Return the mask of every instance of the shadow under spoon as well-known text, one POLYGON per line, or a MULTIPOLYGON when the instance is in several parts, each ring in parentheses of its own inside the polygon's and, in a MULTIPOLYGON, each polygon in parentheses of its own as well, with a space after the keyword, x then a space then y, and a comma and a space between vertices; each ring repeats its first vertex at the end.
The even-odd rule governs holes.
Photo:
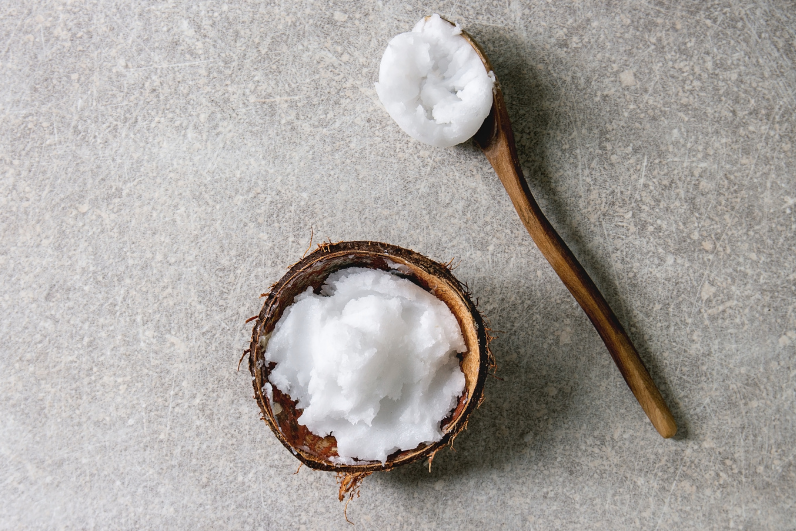
MULTIPOLYGON (((660 392, 654 383, 623 327, 592 280, 544 215, 532 195, 519 165, 513 133, 501 89, 496 77, 493 92, 493 104, 489 115, 473 138, 475 142, 482 150, 498 175, 524 225, 539 249, 589 318, 605 344, 624 379, 652 423, 662 437, 669 438, 676 434, 677 428, 675 421, 660 392)), ((469 42, 481 59, 488 72, 494 71, 484 51, 469 34, 462 32, 462 36, 469 42)))

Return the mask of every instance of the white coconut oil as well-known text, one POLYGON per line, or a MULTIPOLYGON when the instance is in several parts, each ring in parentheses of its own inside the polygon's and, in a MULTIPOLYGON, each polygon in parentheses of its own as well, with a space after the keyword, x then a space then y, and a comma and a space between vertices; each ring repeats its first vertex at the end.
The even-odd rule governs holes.
POLYGON ((411 32, 399 34, 390 41, 381 61, 378 82, 375 86, 378 96, 390 115, 407 134, 420 141, 438 147, 448 147, 465 141, 474 135, 489 114, 493 99, 494 74, 486 70, 480 58, 466 39, 461 36, 461 27, 451 24, 435 14, 419 21, 411 32))
POLYGON ((277 363, 268 378, 272 385, 298 402, 297 408, 304 409, 298 421, 319 437, 332 435, 336 438, 340 464, 352 464, 354 459, 384 462, 394 451, 414 449, 421 443, 431 443, 442 439, 441 422, 455 407, 466 383, 455 355, 466 350, 459 324, 447 305, 409 280, 385 271, 361 268, 347 268, 330 275, 317 295, 310 289, 297 296, 278 321, 265 351, 265 360, 277 363))

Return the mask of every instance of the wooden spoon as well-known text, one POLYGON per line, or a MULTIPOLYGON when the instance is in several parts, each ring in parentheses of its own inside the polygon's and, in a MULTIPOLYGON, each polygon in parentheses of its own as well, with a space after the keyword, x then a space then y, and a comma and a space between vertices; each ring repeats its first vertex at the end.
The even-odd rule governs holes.
MULTIPOLYGON (((493 93, 493 104, 490 114, 473 138, 477 145, 481 148, 505 187, 520 218, 539 249, 588 316, 604 342, 626 382, 656 429, 665 438, 673 437, 677 430, 675 420, 626 333, 616 316, 584 269, 541 211, 530 191, 518 161, 513 133, 501 89, 496 77, 493 93)), ((462 31, 462 36, 472 45, 488 72, 495 72, 484 51, 470 35, 462 31)))

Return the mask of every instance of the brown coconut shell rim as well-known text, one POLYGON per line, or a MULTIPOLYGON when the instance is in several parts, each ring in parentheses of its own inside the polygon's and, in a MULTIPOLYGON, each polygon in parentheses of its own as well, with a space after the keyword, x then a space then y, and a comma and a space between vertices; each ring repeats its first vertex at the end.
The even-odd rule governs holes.
POLYGON ((448 264, 441 264, 411 250, 385 243, 368 241, 345 242, 320 244, 316 250, 293 265, 285 275, 272 286, 256 319, 248 352, 255 398, 262 412, 262 417, 279 441, 303 463, 311 468, 353 475, 366 475, 375 471, 389 469, 430 457, 451 442, 466 426, 470 413, 482 403, 484 382, 488 371, 494 367, 494 360, 488 345, 491 336, 466 287, 453 276, 448 264), (311 284, 316 292, 331 273, 347 267, 370 267, 396 272, 395 265, 405 266, 402 276, 416 283, 442 300, 447 304, 460 324, 468 351, 460 357, 460 365, 465 375, 465 391, 451 416, 443 420, 443 436, 439 441, 390 455, 385 463, 364 461, 353 464, 338 464, 330 459, 336 448, 333 436, 321 438, 311 433, 296 421, 301 412, 296 410, 294 401, 273 387, 273 395, 281 410, 275 415, 272 403, 262 390, 274 365, 265 361, 264 356, 267 340, 286 307, 293 303, 295 296, 311 284))

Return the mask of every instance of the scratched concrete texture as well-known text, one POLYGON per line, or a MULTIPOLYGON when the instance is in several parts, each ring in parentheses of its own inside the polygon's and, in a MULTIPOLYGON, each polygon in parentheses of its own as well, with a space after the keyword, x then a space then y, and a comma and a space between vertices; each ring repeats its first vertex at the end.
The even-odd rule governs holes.
POLYGON ((795 529, 796 515, 796 170, 796 10, 790 1, 439 1, 154 2, 24 0, 0 4, 0 529, 347 529, 333 474, 301 469, 259 418, 248 375, 234 371, 265 291, 305 252, 310 241, 371 239, 412 248, 438 261, 457 260, 456 276, 468 284, 499 337, 492 345, 499 367, 465 433, 428 468, 423 462, 367 478, 347 512, 356 529, 795 529), (433 11, 458 21, 483 44, 502 83, 528 184, 551 220, 587 268, 622 321, 680 424, 676 439, 659 438, 626 386, 594 329, 535 247, 484 156, 470 144, 439 150, 411 141, 391 120, 374 96, 379 60, 388 40, 433 11))

